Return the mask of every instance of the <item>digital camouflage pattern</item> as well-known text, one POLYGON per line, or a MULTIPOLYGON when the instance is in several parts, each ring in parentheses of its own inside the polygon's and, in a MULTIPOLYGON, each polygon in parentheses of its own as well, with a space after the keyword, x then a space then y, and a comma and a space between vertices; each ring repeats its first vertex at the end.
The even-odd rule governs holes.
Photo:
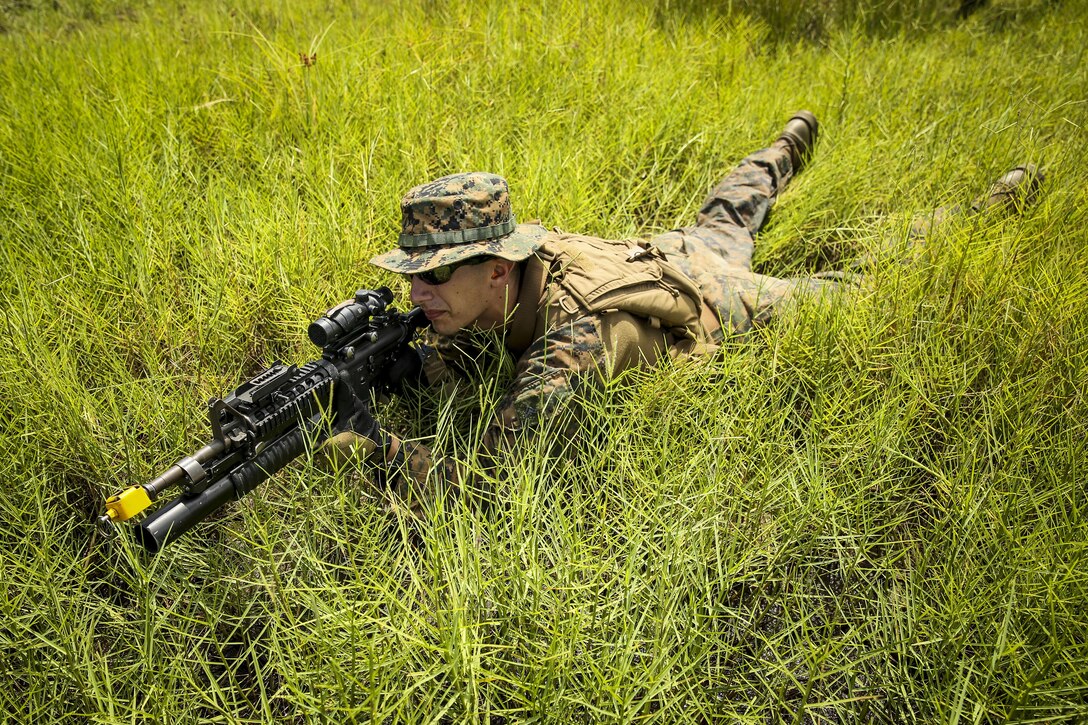
POLYGON ((402 234, 409 237, 463 229, 492 227, 510 221, 512 216, 508 184, 502 177, 484 172, 472 172, 451 175, 414 187, 402 198, 402 234))
POLYGON ((538 225, 518 225, 511 209, 508 184, 501 176, 483 172, 471 172, 447 176, 412 188, 401 200, 402 228, 398 248, 372 259, 371 263, 390 271, 407 274, 418 273, 480 255, 490 255, 513 261, 524 260, 537 249, 547 230, 538 225))
POLYGON ((753 273, 751 269, 755 238, 765 222, 770 209, 793 175, 789 150, 785 144, 778 143, 748 156, 709 193, 699 211, 696 225, 667 232, 652 238, 651 244, 664 252, 669 260, 698 284, 707 302, 718 312, 724 327, 737 335, 769 322, 774 313, 801 295, 832 291, 840 284, 839 275, 817 275, 813 277, 784 279, 753 273))
MULTIPOLYGON (((492 470, 501 455, 516 451, 518 446, 533 441, 551 446, 568 446, 578 439, 577 391, 584 386, 598 384, 613 364, 605 346, 601 315, 578 319, 550 331, 547 336, 536 340, 516 361, 511 384, 503 396, 482 437, 476 455, 476 465, 492 470)), ((436 459, 429 448, 416 441, 405 441, 405 462, 400 471, 389 471, 389 509, 419 517, 442 494, 481 488, 478 476, 466 476, 464 467, 447 458, 436 459)), ((473 342, 460 346, 455 338, 443 338, 435 348, 429 348, 428 372, 430 384, 454 385, 458 382, 472 383, 483 366, 501 351, 481 349, 473 342)))

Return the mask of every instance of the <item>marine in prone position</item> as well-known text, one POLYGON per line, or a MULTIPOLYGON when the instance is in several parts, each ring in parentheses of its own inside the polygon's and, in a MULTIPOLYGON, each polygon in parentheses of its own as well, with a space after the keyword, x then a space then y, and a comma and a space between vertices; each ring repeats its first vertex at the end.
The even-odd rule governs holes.
MULTIPOLYGON (((776 199, 805 164, 816 141, 819 125, 812 112, 795 113, 771 145, 747 156, 708 193, 693 224, 644 240, 609 240, 518 223, 512 211, 508 183, 496 174, 477 172, 450 175, 410 189, 401 202, 402 228, 397 248, 370 261, 379 267, 408 277, 412 302, 425 313, 430 329, 422 346, 423 384, 440 386, 488 368, 479 357, 503 353, 515 361, 512 379, 480 442, 479 460, 487 462, 541 430, 549 420, 561 415, 570 428, 579 424, 570 407, 576 391, 619 374, 632 367, 653 365, 665 357, 708 354, 724 339, 767 323, 775 313, 802 296, 832 291, 852 282, 839 272, 785 280, 752 272, 754 243, 776 199), (503 349, 480 348, 480 333, 488 333, 503 349)), ((466 467, 438 456, 418 441, 404 440, 378 423, 366 407, 335 431, 320 450, 330 468, 373 468, 380 492, 391 494, 391 503, 420 516, 438 487, 453 490, 470 483, 466 467)), ((1036 191, 1042 176, 1030 164, 1007 173, 969 209, 935 212, 928 220, 1022 203, 1036 191)), ((576 432, 550 429, 550 435, 566 441, 576 432)))

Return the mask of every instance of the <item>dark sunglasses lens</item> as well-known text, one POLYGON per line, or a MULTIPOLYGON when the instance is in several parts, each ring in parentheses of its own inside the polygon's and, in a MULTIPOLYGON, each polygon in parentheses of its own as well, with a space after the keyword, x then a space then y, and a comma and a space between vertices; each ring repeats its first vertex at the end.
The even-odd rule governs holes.
POLYGON ((455 269, 454 265, 446 265, 434 269, 418 273, 416 275, 430 285, 440 285, 449 281, 455 269))

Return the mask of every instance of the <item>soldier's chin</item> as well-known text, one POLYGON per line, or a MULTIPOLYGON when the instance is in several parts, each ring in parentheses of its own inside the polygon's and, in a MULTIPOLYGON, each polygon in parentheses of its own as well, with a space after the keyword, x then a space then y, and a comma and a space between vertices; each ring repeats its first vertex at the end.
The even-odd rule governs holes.
POLYGON ((443 312, 430 319, 431 328, 436 332, 442 335, 450 336, 459 331, 452 322, 448 312, 443 312))

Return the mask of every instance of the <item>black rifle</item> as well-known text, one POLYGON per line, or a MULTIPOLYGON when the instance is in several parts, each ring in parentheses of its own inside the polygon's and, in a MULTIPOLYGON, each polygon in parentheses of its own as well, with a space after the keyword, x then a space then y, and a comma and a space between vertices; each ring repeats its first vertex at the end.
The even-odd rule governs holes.
POLYGON ((410 344, 428 320, 418 307, 404 314, 391 307, 393 293, 385 287, 375 290, 358 290, 354 299, 332 308, 308 327, 310 341, 322 348, 322 358, 299 367, 276 363, 226 396, 208 402, 212 441, 148 483, 134 486, 107 500, 103 523, 126 520, 147 508, 165 490, 179 484, 183 493, 135 527, 136 540, 153 554, 222 507, 244 496, 306 450, 307 442, 321 442, 336 422, 345 423, 376 394, 395 392, 403 381, 420 376, 420 356, 410 344))

